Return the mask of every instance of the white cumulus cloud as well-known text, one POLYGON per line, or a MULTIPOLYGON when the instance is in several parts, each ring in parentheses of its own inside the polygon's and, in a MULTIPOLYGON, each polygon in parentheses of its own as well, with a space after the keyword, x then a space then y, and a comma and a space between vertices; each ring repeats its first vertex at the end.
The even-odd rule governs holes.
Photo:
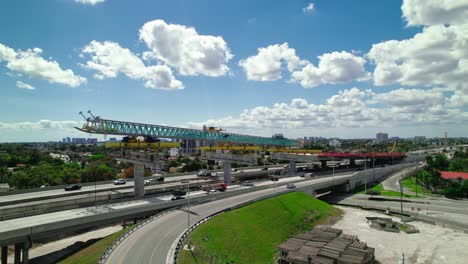
POLYGON ((117 43, 108 41, 100 42, 93 40, 88 45, 83 48, 82 53, 90 56, 91 60, 87 61, 83 66, 88 69, 97 71, 97 73, 93 76, 98 79, 114 78, 120 73, 121 73, 132 79, 139 79, 144 80, 145 87, 172 90, 183 89, 183 85, 181 81, 175 79, 171 69, 165 65, 158 65, 146 66, 141 59, 131 52, 129 49, 123 48, 117 43))
POLYGON ((189 127, 201 127, 202 125, 221 126, 232 132, 257 131, 291 131, 292 128, 301 130, 339 128, 379 128, 383 126, 390 127, 407 127, 451 125, 467 124, 468 118, 468 113, 461 108, 450 107, 450 97, 445 96, 442 91, 435 89, 400 89, 383 93, 376 93, 370 90, 361 90, 357 88, 345 89, 330 97, 322 104, 309 103, 305 98, 297 98, 288 103, 276 103, 271 106, 260 106, 245 110, 237 117, 230 116, 225 118, 213 119, 198 123, 189 123, 189 127))
POLYGON ((204 75, 214 77, 225 75, 230 70, 226 64, 233 56, 223 38, 219 36, 201 35, 192 27, 187 27, 183 25, 173 24, 168 24, 162 20, 154 20, 144 24, 139 33, 141 40, 150 48, 153 53, 153 57, 176 69, 181 75, 204 75))
POLYGON ((88 5, 93 5, 93 6, 97 4, 105 2, 105 0, 75 0, 76 4, 77 3, 88 5))
POLYGON ((346 83, 355 80, 362 81, 370 79, 371 77, 370 73, 366 71, 364 66, 367 61, 363 58, 347 52, 344 51, 338 52, 327 53, 317 57, 320 61, 317 67, 310 63, 309 63, 299 71, 293 71, 291 81, 300 83, 304 88, 309 88, 329 83, 329 84, 346 83))
POLYGON ((400 41, 394 40, 386 41, 373 45, 367 56, 375 65, 374 76, 374 85, 387 85, 398 83, 405 85, 420 86, 432 86, 437 85, 459 87, 467 87, 468 79, 468 26, 464 25, 452 25, 450 26, 438 25, 424 28, 422 32, 417 34, 412 38, 400 41))
POLYGON ((312 12, 315 8, 315 7, 314 3, 309 3, 307 6, 302 9, 304 13, 308 13, 312 12))
POLYGON ((467 24, 468 12, 468 0, 404 0, 401 8, 402 10, 403 16, 409 26, 430 25, 464 24, 467 24))
POLYGON ((22 89, 33 90, 36 88, 28 84, 21 81, 17 81, 16 84, 17 87, 22 89))
POLYGON ((47 60, 41 57, 42 50, 38 48, 29 49, 25 51, 19 50, 15 51, 15 50, 0 43, 0 62, 6 61, 6 67, 13 72, 31 77, 43 79, 48 81, 51 83, 55 83, 67 85, 71 87, 77 87, 86 82, 86 78, 74 74, 72 70, 69 69, 63 70, 57 61, 51 60, 47 60))
POLYGON ((278 44, 272 45, 258 49, 257 55, 252 56, 240 61, 239 64, 245 71, 248 80, 263 81, 271 81, 281 79, 281 70, 282 64, 286 64, 289 72, 293 71, 307 62, 301 61, 297 55, 296 57, 295 49, 289 47, 287 42, 282 44, 278 44))

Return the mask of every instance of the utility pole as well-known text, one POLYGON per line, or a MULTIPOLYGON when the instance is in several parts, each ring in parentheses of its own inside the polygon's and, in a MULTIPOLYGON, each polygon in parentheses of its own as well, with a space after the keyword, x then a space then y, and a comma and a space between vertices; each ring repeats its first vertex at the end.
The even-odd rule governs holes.
POLYGON ((400 187, 400 198, 401 210, 401 214, 403 218, 403 205, 402 201, 403 193, 403 186, 401 178, 399 181, 400 187))

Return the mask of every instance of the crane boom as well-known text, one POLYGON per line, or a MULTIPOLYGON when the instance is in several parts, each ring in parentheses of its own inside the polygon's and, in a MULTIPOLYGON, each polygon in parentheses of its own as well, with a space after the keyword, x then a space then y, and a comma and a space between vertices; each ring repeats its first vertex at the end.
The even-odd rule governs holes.
POLYGON ((272 138, 255 136, 221 132, 213 132, 194 129, 182 128, 158 125, 147 124, 103 119, 98 116, 87 117, 85 123, 82 128, 74 127, 79 130, 88 133, 102 134, 121 135, 150 136, 157 138, 167 138, 186 139, 201 140, 221 142, 229 142, 241 144, 249 144, 275 146, 295 146, 299 143, 296 141, 284 138, 272 138))

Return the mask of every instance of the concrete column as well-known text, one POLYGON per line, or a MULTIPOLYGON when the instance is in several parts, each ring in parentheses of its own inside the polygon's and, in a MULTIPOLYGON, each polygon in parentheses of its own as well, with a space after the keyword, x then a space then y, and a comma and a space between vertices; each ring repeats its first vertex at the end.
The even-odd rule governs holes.
POLYGON ((29 262, 29 254, 30 242, 28 241, 24 243, 23 242, 22 255, 22 263, 24 264, 28 264, 29 262))
POLYGON ((290 161, 289 166, 289 176, 291 177, 295 175, 296 173, 296 166, 295 161, 290 161))
POLYGON ((143 198, 144 196, 144 165, 142 164, 134 164, 134 189, 135 197, 138 198, 143 198))
POLYGON ((228 185, 232 184, 231 183, 231 162, 227 161, 223 161, 223 171, 224 183, 228 185))
POLYGON ((316 193, 314 189, 310 188, 311 189, 306 189, 304 192, 309 195, 313 197, 316 197, 316 193))
POLYGON ((319 161, 321 162, 321 167, 322 169, 326 169, 327 167, 327 162, 328 161, 324 160, 319 161))
POLYGON ((15 244, 14 249, 14 264, 21 264, 21 255, 22 251, 23 243, 17 243, 19 244, 15 244))
POLYGON ((1 264, 7 264, 8 256, 8 246, 2 246, 1 253, 1 264))

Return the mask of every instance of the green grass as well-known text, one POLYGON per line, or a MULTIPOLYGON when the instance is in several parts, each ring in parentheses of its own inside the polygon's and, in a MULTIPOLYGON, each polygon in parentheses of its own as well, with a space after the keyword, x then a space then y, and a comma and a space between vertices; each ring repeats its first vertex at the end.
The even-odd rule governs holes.
POLYGON ((316 224, 321 223, 339 215, 340 211, 328 204, 300 192, 294 192, 265 200, 220 215, 200 226, 190 235, 189 239, 194 247, 193 252, 197 262, 188 250, 181 250, 179 257, 179 263, 185 264, 190 263, 247 263, 251 264, 258 263, 276 263, 275 256, 278 246, 294 234, 311 230, 316 224))
POLYGON ((100 258, 111 244, 129 229, 133 227, 133 225, 126 228, 106 237, 79 251, 65 259, 58 263, 60 264, 93 264, 98 263, 100 258))
MULTIPOLYGON (((382 184, 378 184, 373 186, 368 186, 368 189, 379 191, 381 196, 398 197, 400 197, 400 192, 389 190, 384 190, 382 184)), ((365 194, 365 191, 363 186, 361 186, 355 190, 359 194, 365 194)), ((403 197, 412 198, 417 198, 422 197, 403 193, 403 197)))
POLYGON ((426 194, 430 194, 430 191, 429 191, 424 187, 419 184, 416 184, 416 182, 415 177, 410 177, 403 180, 403 186, 410 190, 410 191, 415 192, 417 191, 418 195, 419 193, 426 194))

